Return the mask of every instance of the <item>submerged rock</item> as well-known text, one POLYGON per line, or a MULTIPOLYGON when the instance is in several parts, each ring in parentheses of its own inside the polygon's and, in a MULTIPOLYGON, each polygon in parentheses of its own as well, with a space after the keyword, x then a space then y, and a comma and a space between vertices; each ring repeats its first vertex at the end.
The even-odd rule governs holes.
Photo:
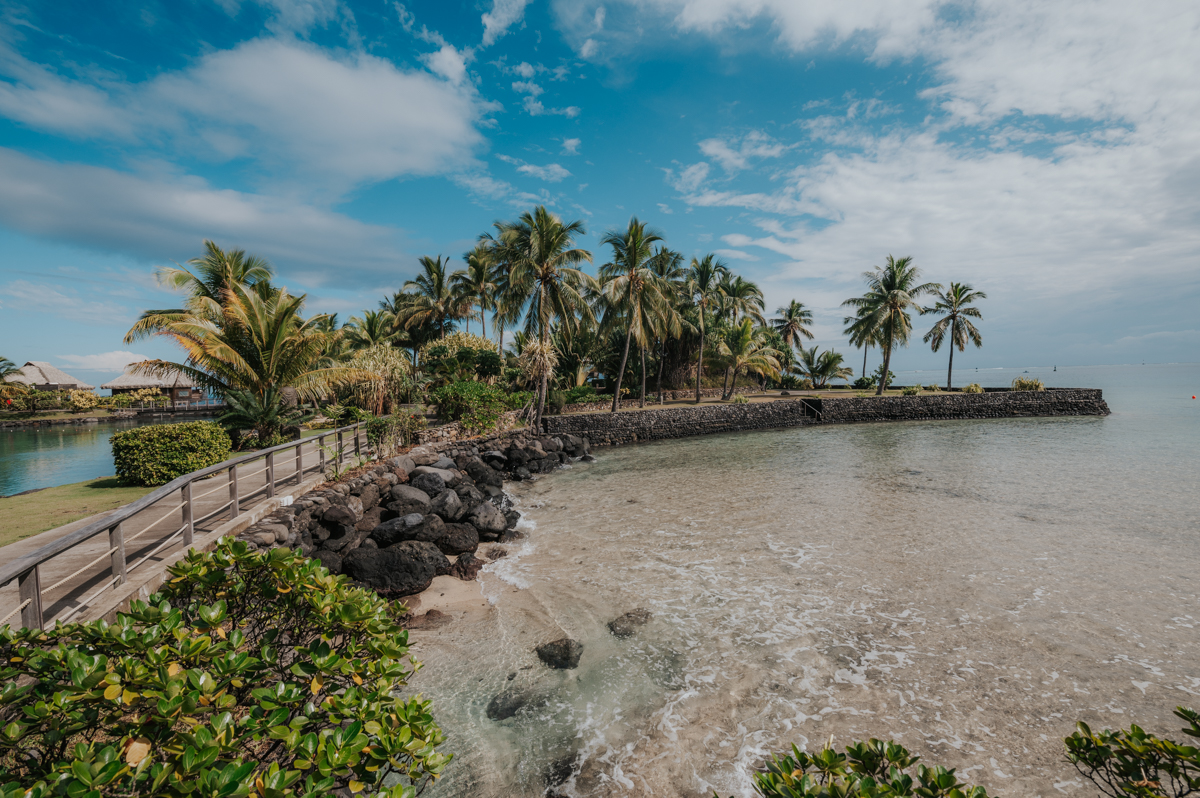
POLYGON ((489 719, 497 721, 507 719, 513 716, 534 699, 534 693, 529 690, 509 687, 495 696, 489 703, 486 709, 486 715, 489 719))
POLYGON ((611 633, 618 638, 624 639, 633 636, 637 630, 651 619, 652 613, 646 608, 637 608, 609 622, 608 627, 611 633))
POLYGON ((583 650, 583 643, 565 637, 539 646, 535 650, 540 659, 551 668, 560 669, 573 669, 578 666, 583 650))

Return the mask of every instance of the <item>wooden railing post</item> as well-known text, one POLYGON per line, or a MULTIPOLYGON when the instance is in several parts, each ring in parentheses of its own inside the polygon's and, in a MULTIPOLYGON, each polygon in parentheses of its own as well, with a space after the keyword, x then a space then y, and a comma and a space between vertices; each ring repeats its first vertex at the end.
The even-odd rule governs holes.
POLYGON ((361 422, 355 425, 354 432, 354 452, 357 458, 360 454, 360 440, 361 422))
POLYGON ((297 442, 296 451, 296 461, 295 465, 296 473, 296 483, 298 487, 303 482, 303 456, 302 452, 303 446, 303 438, 297 442))
POLYGON ((24 627, 42 629, 43 625, 42 607, 39 566, 35 566, 32 570, 18 577, 19 593, 19 599, 20 603, 28 602, 21 611, 21 622, 24 627))
POLYGON ((117 579, 117 584, 123 584, 127 582, 127 575, 126 556, 122 523, 118 524, 109 530, 109 539, 110 549, 113 549, 111 556, 111 567, 113 576, 117 579))
POLYGON ((271 499, 275 494, 274 456, 274 452, 269 452, 266 456, 266 467, 267 489, 266 496, 271 499))
POLYGON ((336 464, 340 466, 343 461, 343 452, 344 448, 343 437, 343 432, 339 429, 336 436, 337 442, 337 457, 336 464))
POLYGON ((326 435, 319 435, 318 438, 319 460, 319 468, 322 475, 324 475, 326 468, 326 456, 325 443, 326 435))
POLYGON ((192 482, 188 481, 182 488, 183 496, 183 544, 189 547, 192 545, 194 536, 194 517, 192 497, 192 482))
POLYGON ((238 490, 237 465, 233 465, 229 470, 229 475, 228 479, 231 511, 230 515, 230 519, 236 518, 240 513, 238 490))

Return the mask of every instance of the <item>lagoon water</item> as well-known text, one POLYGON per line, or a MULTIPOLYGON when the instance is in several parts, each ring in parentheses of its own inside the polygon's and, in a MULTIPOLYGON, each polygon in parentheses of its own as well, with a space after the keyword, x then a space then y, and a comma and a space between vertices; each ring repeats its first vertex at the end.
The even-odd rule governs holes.
MULTIPOLYGON (((538 796, 549 788, 575 796, 752 796, 751 775, 770 751, 871 737, 895 737, 930 762, 947 764, 1000 796, 1095 795, 1063 759, 1061 740, 1080 718, 1098 727, 1137 724, 1179 738, 1175 705, 1200 706, 1200 405, 1200 365, 1029 370, 1050 385, 1103 387, 1113 416, 859 425, 716 436, 600 450, 595 464, 581 464, 515 488, 528 536, 481 576, 490 607, 476 619, 459 619, 437 632, 413 632, 414 653, 426 664, 411 685, 431 699, 456 759, 430 794, 441 796, 538 796), (566 635, 585 645, 579 669, 553 672, 536 659, 533 646, 566 635), (642 606, 654 616, 633 638, 618 641, 606 628, 607 621, 642 606), (525 694, 527 706, 507 721, 488 720, 487 703, 504 689, 525 694)), ((1007 385, 1009 373, 962 374, 959 380, 1007 385)))

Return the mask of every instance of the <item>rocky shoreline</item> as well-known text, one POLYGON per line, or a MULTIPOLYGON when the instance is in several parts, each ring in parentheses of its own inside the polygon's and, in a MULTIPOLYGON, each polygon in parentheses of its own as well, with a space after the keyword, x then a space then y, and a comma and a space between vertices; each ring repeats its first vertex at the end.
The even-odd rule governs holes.
POLYGON ((358 584, 387 597, 410 599, 430 589, 436 577, 449 576, 468 582, 474 581, 484 564, 505 555, 503 545, 520 539, 516 526, 521 517, 502 488, 504 481, 524 481, 578 459, 591 460, 589 440, 572 435, 532 437, 527 431, 477 442, 463 441, 451 456, 424 445, 302 496, 240 533, 237 538, 256 550, 287 546, 319 561, 334 574, 343 574, 358 584), (481 449, 489 440, 498 447, 481 449))

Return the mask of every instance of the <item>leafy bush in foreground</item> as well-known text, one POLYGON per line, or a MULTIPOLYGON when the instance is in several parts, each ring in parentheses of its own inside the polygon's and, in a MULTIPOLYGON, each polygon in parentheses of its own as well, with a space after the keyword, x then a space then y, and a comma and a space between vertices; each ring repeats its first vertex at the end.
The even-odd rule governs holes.
POLYGON ((433 394, 433 399, 437 403, 439 416, 447 420, 460 421, 467 430, 478 433, 494 429, 501 414, 506 408, 504 392, 499 388, 475 381, 464 380, 452 383, 436 390, 433 394))
POLYGON ((1030 378, 1018 377, 1013 380, 1011 386, 1011 390, 1016 391, 1045 391, 1044 385, 1040 379, 1030 378))
POLYGON ((285 548, 251 554, 241 542, 225 542, 213 553, 192 552, 169 571, 173 578, 147 603, 137 602, 112 625, 103 622, 64 624, 48 630, 0 630, 0 796, 66 796, 74 798, 189 797, 319 798, 345 790, 366 795, 415 796, 415 786, 440 773, 451 757, 435 752, 444 739, 425 701, 395 697, 417 665, 408 658, 407 634, 396 621, 401 609, 285 548), (403 776, 408 785, 383 786, 389 775, 403 776))
POLYGON ((146 426, 116 433, 110 438, 116 474, 121 483, 127 485, 156 486, 165 484, 182 475, 217 464, 230 457, 231 439, 221 425, 211 422, 199 421, 176 424, 146 426))
POLYGON ((428 426, 424 416, 411 413, 397 413, 390 416, 374 418, 367 422, 367 433, 368 441, 375 450, 377 459, 389 458, 393 453, 401 448, 414 446, 417 442, 418 432, 428 426))
POLYGON ((961 393, 967 393, 980 394, 984 393, 983 388, 977 383, 971 383, 961 389, 961 393))
POLYGON ((846 747, 844 754, 828 747, 815 754, 804 753, 792 745, 792 753, 774 757, 755 778, 755 790, 765 798, 970 798, 988 798, 985 788, 959 782, 954 770, 939 766, 931 768, 918 764, 919 758, 895 742, 872 739, 846 747))
POLYGON ((921 387, 917 384, 912 386, 906 386, 901 389, 901 394, 904 396, 917 396, 921 394, 921 387))
MULTIPOLYGON (((1169 796, 1176 798, 1200 792, 1200 749, 1158 738, 1133 724, 1129 730, 1094 732, 1084 723, 1080 722, 1076 733, 1065 739, 1068 759, 1082 775, 1098 786, 1105 795, 1150 798, 1169 796)), ((1200 738, 1200 713, 1178 706, 1174 714, 1189 725, 1181 730, 1190 737, 1200 738)))

